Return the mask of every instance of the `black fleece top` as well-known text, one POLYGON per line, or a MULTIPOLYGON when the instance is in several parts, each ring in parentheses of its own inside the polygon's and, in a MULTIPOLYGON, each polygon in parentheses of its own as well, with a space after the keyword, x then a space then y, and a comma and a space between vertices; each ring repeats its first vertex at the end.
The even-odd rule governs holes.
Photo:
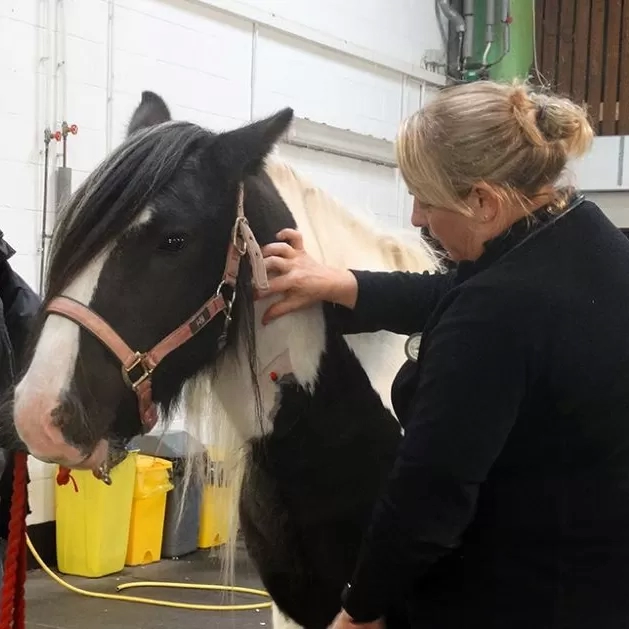
POLYGON ((629 242, 592 202, 582 201, 558 219, 544 208, 487 244, 479 261, 461 263, 457 271, 443 275, 357 272, 359 291, 355 310, 338 309, 346 333, 388 330, 405 334, 424 331, 418 361, 405 363, 393 384, 392 399, 405 433, 387 488, 376 506, 353 579, 344 593, 344 608, 359 622, 377 619, 400 593, 408 600, 415 625, 423 629, 455 627, 494 629, 617 629, 629 627, 629 242))

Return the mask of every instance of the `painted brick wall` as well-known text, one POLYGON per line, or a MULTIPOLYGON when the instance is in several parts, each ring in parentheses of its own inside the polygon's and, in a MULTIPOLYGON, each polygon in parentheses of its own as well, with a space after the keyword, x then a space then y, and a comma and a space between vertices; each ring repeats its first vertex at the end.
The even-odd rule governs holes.
MULTIPOLYGON (((18 253, 12 260, 13 267, 37 290, 42 217, 44 128, 59 129, 62 120, 79 125, 79 134, 68 139, 68 164, 73 170, 74 189, 110 150, 123 139, 124 128, 144 88, 163 94, 175 117, 189 119, 217 130, 231 128, 290 104, 298 116, 362 134, 392 140, 401 117, 419 106, 426 90, 422 82, 354 57, 359 49, 417 68, 426 49, 439 48, 440 38, 435 26, 433 0, 323 0, 315 5, 309 0, 251 0, 239 3, 190 2, 183 0, 0 0, 0 127, 4 136, 0 146, 0 227, 18 253), (266 26, 255 26, 250 19, 215 9, 214 4, 252 6, 277 15, 291 22, 345 41, 355 49, 353 58, 266 26)), ((373 213, 385 224, 400 226, 408 219, 410 200, 394 169, 300 148, 283 146, 279 153, 354 210, 373 213)), ((31 460, 33 523, 54 518, 53 467, 31 460)), ((51 170, 62 162, 58 145, 51 143, 51 170)), ((54 223, 53 203, 49 203, 49 226, 54 223)))

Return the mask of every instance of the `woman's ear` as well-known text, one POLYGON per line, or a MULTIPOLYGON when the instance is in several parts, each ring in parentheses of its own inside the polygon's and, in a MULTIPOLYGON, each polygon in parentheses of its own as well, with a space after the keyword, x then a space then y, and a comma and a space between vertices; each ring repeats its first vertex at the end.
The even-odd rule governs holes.
POLYGON ((474 186, 470 195, 472 202, 472 206, 479 221, 486 223, 495 220, 499 213, 500 205, 500 198, 495 189, 491 186, 483 182, 474 186))

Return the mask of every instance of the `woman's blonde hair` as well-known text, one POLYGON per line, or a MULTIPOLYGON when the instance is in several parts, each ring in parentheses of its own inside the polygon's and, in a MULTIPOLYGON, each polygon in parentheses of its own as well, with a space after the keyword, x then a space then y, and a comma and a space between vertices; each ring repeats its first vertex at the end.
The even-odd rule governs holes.
POLYGON ((537 93, 526 83, 501 84, 487 80, 445 88, 425 107, 402 122, 396 143, 396 155, 402 175, 411 193, 423 204, 466 212, 462 201, 471 191, 474 185, 484 182, 509 201, 531 202, 538 191, 545 186, 555 184, 563 173, 569 159, 585 154, 591 145, 594 133, 584 109, 568 99, 545 93, 537 93))

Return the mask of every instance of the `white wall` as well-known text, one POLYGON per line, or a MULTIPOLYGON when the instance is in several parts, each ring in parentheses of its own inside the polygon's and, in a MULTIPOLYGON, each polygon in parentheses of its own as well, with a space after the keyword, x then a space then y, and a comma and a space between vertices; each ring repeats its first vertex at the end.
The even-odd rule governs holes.
MULTIPOLYGON (((294 146, 282 146, 279 153, 356 211, 372 212, 387 224, 402 225, 408 218, 409 198, 387 156, 400 119, 419 106, 433 84, 443 84, 443 77, 423 70, 424 53, 441 48, 431 0, 245 0, 0 0, 0 126, 4 135, 0 147, 0 228, 18 252, 11 264, 37 290, 43 185, 43 132, 48 125, 55 132, 63 120, 78 125, 79 133, 68 138, 68 164, 73 170, 73 188, 122 139, 125 126, 144 89, 156 91, 166 99, 174 116, 202 123, 216 130, 231 128, 285 106, 293 106, 298 117, 315 122, 308 144, 328 147, 332 137, 336 155, 294 146), (376 159, 369 162, 350 157, 359 154, 376 159)), ((31 523, 54 519, 53 467, 31 461, 31 523)), ((57 143, 52 143, 51 171, 60 161, 57 143)), ((49 203, 49 225, 55 219, 49 203)))
POLYGON ((595 138, 592 148, 584 158, 573 162, 571 169, 579 186, 585 191, 610 191, 629 190, 629 165, 624 157, 625 141, 625 136, 605 136, 595 138))
POLYGON ((629 191, 615 191, 613 192, 586 192, 587 198, 599 205, 599 206, 616 226, 622 229, 629 229, 629 191))

